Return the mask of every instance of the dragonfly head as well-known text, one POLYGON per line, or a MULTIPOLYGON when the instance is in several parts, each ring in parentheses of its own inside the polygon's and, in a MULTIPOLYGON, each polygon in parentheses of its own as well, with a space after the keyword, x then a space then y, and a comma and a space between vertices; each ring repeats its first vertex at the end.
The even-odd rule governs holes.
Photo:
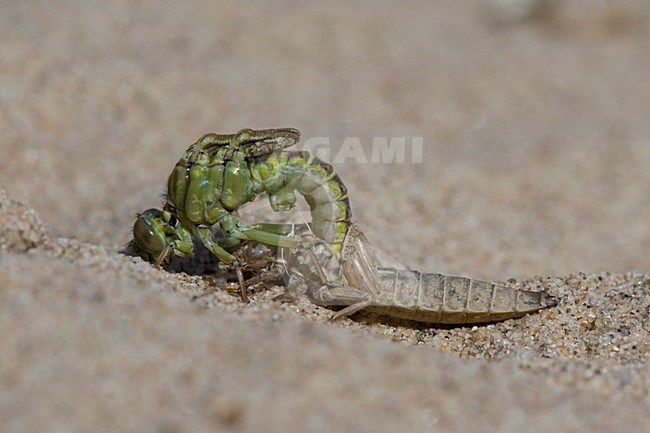
POLYGON ((170 212, 152 208, 146 210, 138 216, 133 228, 133 235, 134 239, 130 246, 144 259, 151 262, 155 262, 158 265, 165 261, 168 255, 173 252, 172 241, 178 237, 177 232, 179 225, 177 218, 170 212))

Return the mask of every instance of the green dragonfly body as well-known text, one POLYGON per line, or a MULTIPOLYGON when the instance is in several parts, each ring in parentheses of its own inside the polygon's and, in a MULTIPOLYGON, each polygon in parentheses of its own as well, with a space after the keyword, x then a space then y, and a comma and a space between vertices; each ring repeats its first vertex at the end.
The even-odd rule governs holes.
POLYGON ((258 224, 247 226, 240 225, 238 210, 245 204, 252 201, 261 193, 268 194, 271 207, 274 211, 290 210, 296 204, 296 191, 309 203, 312 218, 311 227, 316 236, 329 244, 336 251, 341 251, 350 222, 351 211, 346 188, 331 166, 305 151, 290 151, 282 150, 299 142, 300 132, 292 128, 260 130, 245 129, 235 134, 206 134, 188 148, 176 165, 168 179, 168 186, 163 210, 149 209, 140 214, 134 225, 132 248, 145 259, 160 264, 174 255, 185 257, 193 252, 193 238, 198 238, 222 263, 236 264, 235 257, 225 249, 245 240, 252 240, 279 247, 298 247, 297 241, 278 232, 273 225, 258 224), (225 237, 216 241, 213 231, 216 224, 225 237))

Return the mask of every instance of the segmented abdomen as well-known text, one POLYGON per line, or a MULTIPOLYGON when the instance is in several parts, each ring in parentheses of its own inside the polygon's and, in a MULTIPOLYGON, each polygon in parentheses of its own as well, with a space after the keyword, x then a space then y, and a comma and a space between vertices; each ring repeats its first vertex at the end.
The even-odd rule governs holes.
POLYGON ((347 189, 331 165, 321 160, 307 151, 281 151, 257 159, 255 167, 265 184, 267 192, 272 194, 282 191, 298 191, 305 199, 309 205, 312 217, 311 228, 315 235, 329 244, 334 251, 341 252, 351 219, 351 211, 347 189))
POLYGON ((546 293, 515 289, 504 286, 463 277, 450 276, 434 273, 421 273, 417 271, 380 267, 375 272, 382 285, 377 292, 377 305, 369 306, 368 310, 383 313, 402 318, 433 323, 460 324, 489 322, 524 316, 529 313, 548 307, 556 305, 555 299, 546 293))

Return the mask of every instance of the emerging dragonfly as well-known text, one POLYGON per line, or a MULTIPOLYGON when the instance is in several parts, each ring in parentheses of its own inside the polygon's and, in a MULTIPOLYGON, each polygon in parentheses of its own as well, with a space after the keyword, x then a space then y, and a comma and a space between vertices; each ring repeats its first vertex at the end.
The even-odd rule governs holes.
POLYGON ((351 212, 346 189, 331 166, 305 151, 288 151, 282 150, 299 142, 300 132, 292 128, 259 130, 245 129, 235 134, 206 134, 189 147, 178 162, 169 177, 164 209, 149 209, 138 215, 133 230, 134 239, 130 244, 131 248, 144 259, 159 265, 169 260, 173 255, 184 257, 193 252, 193 238, 198 238, 207 249, 222 262, 235 267, 242 282, 240 266, 233 255, 225 250, 245 240, 254 241, 279 247, 298 247, 298 241, 273 231, 273 226, 258 225, 242 226, 239 221, 238 209, 262 193, 268 194, 271 207, 274 211, 290 210, 296 203, 296 191, 304 196, 311 209, 313 232, 337 251, 341 250, 349 224, 351 212), (216 241, 212 230, 216 224, 225 237, 216 241))
POLYGON ((555 304, 553 298, 543 293, 523 291, 460 277, 451 277, 383 267, 372 248, 359 230, 351 224, 351 210, 345 187, 330 165, 307 152, 282 150, 299 141, 300 133, 292 128, 257 130, 246 129, 229 135, 206 134, 190 147, 176 165, 169 178, 164 210, 150 209, 140 214, 134 226, 132 248, 144 258, 159 265, 174 256, 185 257, 193 252, 193 238, 198 238, 208 250, 222 262, 236 268, 242 299, 247 300, 242 267, 267 275, 279 272, 275 258, 267 253, 276 249, 289 259, 283 261, 288 291, 297 294, 308 294, 316 302, 325 305, 346 305, 335 317, 343 317, 365 308, 387 313, 393 316, 438 323, 476 323, 517 317, 555 304), (296 202, 295 191, 303 195, 309 205, 312 218, 311 225, 261 224, 241 225, 238 210, 262 193, 268 193, 272 211, 284 211, 293 208, 296 202), (213 226, 217 226, 224 236, 218 240, 214 237, 213 226), (239 245, 235 256, 226 250, 239 245))
POLYGON ((456 324, 484 323, 520 317, 557 304, 556 300, 545 292, 522 290, 463 277, 448 276, 436 273, 421 273, 417 271, 383 266, 376 251, 356 225, 350 224, 341 253, 337 252, 326 242, 314 236, 307 224, 289 225, 277 225, 276 230, 301 240, 301 248, 276 248, 253 241, 242 244, 235 253, 250 271, 254 271, 264 279, 284 279, 288 298, 307 296, 318 305, 346 307, 333 315, 332 319, 342 318, 361 310, 365 310, 390 316, 429 323, 456 324))

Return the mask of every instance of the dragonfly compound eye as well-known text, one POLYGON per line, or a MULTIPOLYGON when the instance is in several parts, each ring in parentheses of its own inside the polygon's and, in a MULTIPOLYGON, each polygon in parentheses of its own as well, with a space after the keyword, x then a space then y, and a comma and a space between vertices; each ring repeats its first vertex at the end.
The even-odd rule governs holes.
POLYGON ((164 231, 158 219, 160 211, 153 209, 149 209, 139 216, 134 225, 133 232, 134 239, 138 246, 143 250, 150 253, 160 253, 165 249, 166 241, 164 231))

